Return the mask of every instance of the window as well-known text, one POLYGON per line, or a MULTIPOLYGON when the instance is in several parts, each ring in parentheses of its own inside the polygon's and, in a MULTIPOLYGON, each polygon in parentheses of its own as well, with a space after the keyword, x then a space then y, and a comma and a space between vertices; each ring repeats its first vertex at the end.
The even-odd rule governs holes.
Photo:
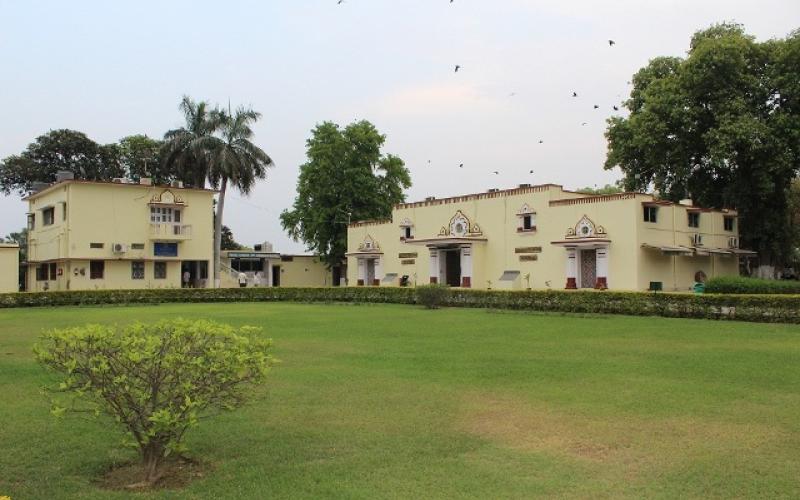
POLYGON ((156 223, 180 223, 181 219, 181 210, 167 207, 151 207, 151 222, 156 223))
POLYGON ((35 228, 35 214, 28 214, 27 219, 28 225, 28 229, 30 230, 34 230, 35 228))
POLYGON ((688 212, 688 226, 692 228, 699 228, 699 220, 700 214, 697 212, 688 212))
POLYGON ((293 260, 293 256, 285 255, 281 255, 281 261, 286 262, 292 262, 293 260))
POLYGON ((657 219, 658 207, 654 206, 644 206, 644 222, 656 223, 657 219))
POLYGON ((178 257, 178 243, 155 242, 154 245, 154 251, 153 249, 154 256, 167 257, 178 257))
POLYGON ((144 250, 145 246, 143 243, 134 243, 132 244, 131 245, 131 249, 134 250, 144 250))
POLYGON ((530 215, 526 215, 522 217, 523 226, 523 230, 531 230, 533 226, 532 222, 532 218, 530 215))
POLYGON ((131 280, 140 280, 144 279, 145 273, 145 263, 142 261, 131 261, 131 280))
POLYGON ((54 207, 50 207, 42 210, 43 220, 43 225, 46 226, 54 224, 54 219, 55 211, 54 207))
POLYGON ((154 262, 154 279, 167 279, 167 262, 154 262))
POLYGON ((48 265, 46 264, 40 264, 40 265, 36 267, 36 280, 39 281, 47 281, 48 277, 48 265))
POLYGON ((54 281, 57 279, 57 264, 55 263, 50 263, 49 266, 49 280, 54 281))
POLYGON ((94 260, 90 262, 90 279, 104 279, 104 267, 105 261, 94 260))
POLYGON ((734 218, 732 217, 724 217, 724 230, 727 231, 733 231, 734 229, 734 218))
POLYGON ((403 226, 402 229, 402 237, 405 239, 413 239, 412 227, 410 226, 403 226))
POLYGON ((104 248, 104 243, 98 243, 94 242, 96 243, 90 243, 90 248, 93 249, 100 249, 104 248))

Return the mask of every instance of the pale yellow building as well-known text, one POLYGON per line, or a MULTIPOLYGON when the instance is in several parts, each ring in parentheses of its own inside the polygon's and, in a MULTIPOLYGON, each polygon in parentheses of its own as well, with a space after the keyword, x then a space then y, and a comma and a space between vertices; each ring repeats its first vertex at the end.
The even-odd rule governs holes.
POLYGON ((67 178, 29 195, 26 199, 29 205, 28 220, 29 236, 27 286, 28 291, 108 289, 164 288, 185 286, 204 287, 214 286, 210 278, 213 250, 213 190, 184 188, 178 183, 172 186, 152 186, 145 178, 141 183, 80 181, 67 178))
POLYGON ((18 292, 19 288, 19 244, 0 243, 0 293, 18 292))
POLYGON ((565 190, 560 185, 546 184, 439 199, 430 198, 420 202, 399 204, 394 207, 391 220, 355 222, 348 227, 348 284, 353 285, 388 286, 441 283, 457 287, 488 289, 562 289, 591 288, 622 290, 649 290, 688 291, 699 276, 739 275, 739 259, 754 254, 738 248, 738 223, 736 211, 695 208, 688 200, 679 204, 661 201, 648 194, 628 193, 600 196, 582 194, 565 190))
POLYGON ((244 279, 247 287, 321 287, 334 285, 334 279, 332 271, 315 255, 293 255, 274 252, 271 243, 256 244, 253 249, 231 250, 222 252, 221 287, 233 287, 240 286, 240 278, 244 279))

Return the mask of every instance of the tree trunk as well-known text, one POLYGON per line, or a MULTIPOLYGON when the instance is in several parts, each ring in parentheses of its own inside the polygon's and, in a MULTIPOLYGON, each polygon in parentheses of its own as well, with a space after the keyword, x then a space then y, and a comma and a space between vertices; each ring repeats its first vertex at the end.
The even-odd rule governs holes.
POLYGON ((147 444, 142 452, 143 462, 145 472, 144 483, 150 486, 154 484, 160 479, 162 474, 159 467, 163 459, 164 452, 163 447, 153 442, 147 444))
POLYGON ((219 288, 221 285, 221 262, 222 220, 228 178, 223 176, 221 182, 215 220, 214 237, 214 280, 215 288, 219 288))

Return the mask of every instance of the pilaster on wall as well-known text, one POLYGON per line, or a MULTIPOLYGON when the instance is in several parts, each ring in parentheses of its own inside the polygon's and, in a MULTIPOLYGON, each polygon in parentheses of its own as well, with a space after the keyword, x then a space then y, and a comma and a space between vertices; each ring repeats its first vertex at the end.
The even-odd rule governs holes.
POLYGON ((429 280, 432 285, 438 283, 439 273, 439 253, 438 249, 431 248, 429 250, 430 254, 429 265, 429 280))
POLYGON ((366 274, 366 263, 365 259, 359 258, 357 260, 358 271, 357 286, 364 286, 365 282, 366 274))
POLYGON ((608 247, 605 247, 596 249, 596 278, 595 289, 607 289, 608 285, 607 281, 608 275, 608 247))
POLYGON ((577 258, 578 252, 576 248, 567 248, 567 254, 566 273, 567 279, 565 288, 573 290, 577 288, 577 258))
POLYGON ((473 269, 472 258, 472 245, 461 247, 460 263, 462 279, 461 280, 461 288, 470 288, 473 269))

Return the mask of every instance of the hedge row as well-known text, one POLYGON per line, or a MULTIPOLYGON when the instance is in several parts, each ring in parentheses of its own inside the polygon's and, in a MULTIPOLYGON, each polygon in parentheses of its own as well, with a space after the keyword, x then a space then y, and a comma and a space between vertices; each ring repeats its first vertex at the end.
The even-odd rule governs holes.
POLYGON ((719 277, 709 280, 706 286, 706 291, 710 293, 739 294, 800 294, 800 281, 794 280, 772 280, 742 277, 719 277))
MULTIPOLYGON (((739 320, 762 322, 800 323, 800 296, 784 295, 740 295, 708 294, 698 295, 665 293, 570 291, 507 291, 447 290, 441 302, 445 306, 581 313, 621 314, 630 315, 739 320)), ((415 304, 417 300, 415 289, 386 287, 338 287, 334 288, 256 288, 111 290, 0 294, 0 308, 81 305, 215 302, 266 302, 277 301, 300 302, 337 302, 415 304)))

